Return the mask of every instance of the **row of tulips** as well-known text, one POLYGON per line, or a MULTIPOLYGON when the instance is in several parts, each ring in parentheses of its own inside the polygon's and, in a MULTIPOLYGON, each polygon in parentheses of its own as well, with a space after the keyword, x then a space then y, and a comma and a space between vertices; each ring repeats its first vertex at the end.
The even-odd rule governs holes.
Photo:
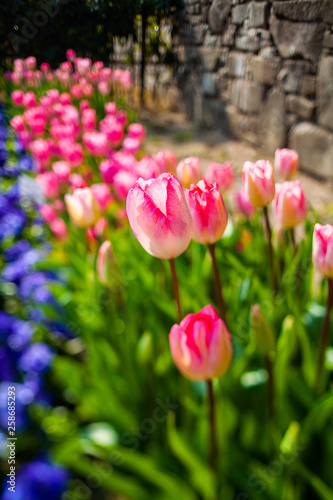
MULTIPOLYGON (((36 179, 47 202, 41 206, 41 214, 55 237, 55 247, 67 266, 73 291, 82 293, 87 283, 94 289, 93 269, 109 297, 113 298, 105 311, 103 303, 98 305, 102 319, 96 322, 102 330, 111 322, 116 330, 124 324, 127 345, 140 346, 148 360, 146 385, 150 388, 156 384, 150 371, 170 374, 164 339, 153 341, 147 330, 138 341, 135 322, 143 329, 166 330, 157 320, 163 299, 154 301, 156 308, 145 326, 143 311, 152 311, 145 302, 145 292, 153 299, 158 284, 165 283, 159 268, 134 245, 127 230, 128 223, 141 246, 152 256, 169 261, 178 322, 170 327, 169 342, 171 355, 179 371, 190 381, 206 383, 209 408, 210 442, 210 464, 216 472, 232 477, 218 459, 221 442, 220 404, 228 404, 220 395, 220 383, 216 379, 231 370, 235 388, 245 366, 253 364, 251 353, 242 348, 236 334, 238 315, 251 316, 251 322, 246 324, 252 335, 250 343, 265 361, 268 398, 269 441, 275 442, 266 455, 275 457, 284 439, 276 437, 277 420, 276 408, 281 408, 281 391, 280 344, 256 302, 263 296, 284 311, 298 315, 297 323, 291 316, 271 320, 283 341, 289 345, 289 330, 303 331, 302 315, 307 309, 301 297, 310 295, 308 287, 300 298, 300 305, 291 309, 284 277, 285 267, 297 268, 309 252, 308 243, 295 242, 294 227, 304 222, 308 231, 312 225, 306 221, 308 211, 301 183, 294 179, 275 184, 274 171, 282 180, 296 177, 299 158, 294 150, 276 150, 274 170, 269 161, 245 162, 242 173, 243 187, 234 197, 235 213, 230 217, 223 198, 234 182, 231 164, 210 163, 206 172, 202 172, 199 158, 191 157, 180 161, 169 151, 162 151, 151 157, 144 153, 146 133, 141 123, 130 123, 130 113, 120 109, 119 103, 100 96, 98 110, 94 97, 80 96, 54 89, 47 89, 44 95, 26 78, 23 99, 17 103, 17 89, 12 91, 11 102, 17 107, 11 125, 35 160, 36 179), (205 268, 206 255, 199 248, 206 245, 212 268, 214 295, 207 293, 200 279, 201 273, 209 280, 205 268), (281 235, 285 232, 290 236, 290 246, 275 241, 268 207, 271 203, 276 221, 274 233, 281 235), (242 293, 232 294, 232 279, 242 279, 242 293), (194 279, 184 273, 184 265, 188 273, 195 258, 199 262, 194 279), (262 246, 263 232, 258 224, 262 209, 267 243, 262 246), (255 268, 260 284, 245 285, 254 282, 246 267, 255 268), (150 348, 160 353, 160 361, 155 364, 149 353, 150 348), (192 290, 194 307, 188 296, 191 279, 199 290, 192 290), (28 87, 37 89, 29 106, 24 98, 32 90, 28 87), (271 293, 267 286, 270 281, 264 264, 268 260, 271 276, 271 293), (125 275, 133 288, 130 293, 125 289, 125 275), (132 272, 138 279, 137 286, 130 277, 132 272), (221 255, 221 248, 228 254, 228 261, 221 255), (149 288, 146 273, 155 287, 149 288), (248 300, 242 305, 241 297, 244 293, 248 300), (81 276, 82 283, 77 285, 77 275, 81 276), (262 253, 265 248, 268 258, 262 253)), ((324 364, 325 352, 330 334, 330 310, 332 298, 332 226, 316 224, 313 237, 313 262, 317 270, 328 279, 329 290, 321 337, 314 342, 320 355, 307 358, 311 373, 306 380, 315 396, 313 403, 327 390, 328 379, 324 364), (318 373, 312 375, 315 363, 318 373)), ((217 498, 226 487, 225 480, 210 480, 206 485, 193 485, 200 498, 217 498)), ((201 415, 191 388, 181 385, 174 392, 188 411, 201 415)), ((108 340, 113 349, 119 349, 119 356, 129 372, 130 385, 138 383, 131 373, 136 363, 121 343, 112 338, 108 340)), ((172 449, 179 460, 193 471, 198 469, 189 465, 175 428, 168 422, 172 449)), ((137 500, 144 497, 139 490, 129 491, 118 476, 110 488, 137 500)), ((295 429, 294 420, 304 418, 292 412, 278 431, 287 438, 295 429)), ((85 334, 84 339, 93 362, 99 355, 97 341, 85 334)), ((236 486, 233 479, 233 492, 248 491, 250 485, 236 486)), ((79 330, 91 329, 86 315, 86 324, 81 322, 79 330)), ((255 372, 249 372, 244 385, 253 378, 255 372)), ((167 324, 173 315, 166 306, 167 324)), ((91 368, 94 377, 99 373, 94 363, 91 368)), ((127 413, 124 406, 119 403, 119 412, 127 413)), ((123 445, 120 452, 130 461, 123 445)), ((184 498, 194 498, 187 489, 184 498)), ((69 311, 77 319, 82 314, 69 311)), ((200 436, 195 442, 202 449, 200 436)), ((86 470, 83 462, 78 474, 86 470)), ((309 345, 303 335, 301 344, 309 345)), ((112 424, 120 418, 113 414, 112 424)), ((259 371, 256 375, 259 381, 263 374, 259 371)), ((318 484, 315 491, 322 498, 318 484)), ((111 355, 110 368, 115 363, 111 355)), ((106 459, 95 451, 100 460, 106 459)), ((202 473, 206 470, 200 460, 202 473)), ((179 414, 179 421, 187 417, 179 414)))

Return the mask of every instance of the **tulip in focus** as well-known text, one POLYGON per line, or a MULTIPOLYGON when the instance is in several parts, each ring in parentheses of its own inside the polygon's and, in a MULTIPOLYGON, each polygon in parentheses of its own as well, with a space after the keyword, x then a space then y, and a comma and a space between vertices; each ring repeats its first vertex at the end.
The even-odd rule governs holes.
POLYGON ((106 286, 110 283, 112 276, 112 272, 114 268, 114 261, 113 256, 112 245, 110 241, 104 241, 100 247, 98 254, 96 268, 99 281, 106 286))
POLYGON ((199 158, 195 157, 188 157, 180 162, 177 167, 176 172, 177 176, 184 188, 190 188, 191 184, 196 184, 200 180, 201 176, 201 163, 199 158))
POLYGON ((301 183, 298 181, 287 181, 280 184, 276 183, 276 193, 273 206, 274 206, 274 211, 279 225, 286 229, 292 228, 305 220, 306 214, 306 203, 301 183))
POLYGON ((161 259, 172 259, 178 256, 185 251, 190 242, 192 231, 192 220, 182 187, 178 179, 171 174, 165 173, 154 179, 147 180, 139 179, 134 186, 129 192, 127 197, 126 208, 131 227, 136 237, 145 250, 150 254, 161 259))
POLYGON ((242 172, 242 181, 249 199, 250 203, 254 206, 259 208, 267 206, 273 199, 275 194, 275 184, 272 165, 267 161, 263 160, 259 160, 255 163, 248 161, 244 164, 242 172))
POLYGON ((233 171, 231 163, 223 163, 212 162, 208 166, 204 179, 208 182, 213 183, 217 183, 219 189, 222 194, 226 191, 232 188, 234 184, 234 180, 233 171))
POLYGON ((216 183, 212 184, 202 179, 197 185, 192 185, 190 189, 185 192, 187 202, 189 206, 193 222, 192 238, 195 242, 208 245, 212 244, 221 239, 227 226, 228 216, 221 194, 216 183))
POLYGON ((224 323, 211 305, 208 305, 196 314, 190 314, 185 317, 179 325, 175 324, 170 331, 169 338, 172 357, 177 367, 184 376, 194 381, 202 381, 209 380, 222 375, 226 372, 230 364, 232 356, 232 352, 231 337, 224 323))
POLYGON ((286 149, 277 149, 275 153, 275 157, 274 166, 276 171, 279 175, 285 179, 289 179, 294 177, 298 173, 299 157, 297 151, 284 148, 286 149))
POLYGON ((323 274, 326 278, 333 278, 333 226, 328 224, 324 226, 317 223, 314 228, 313 239, 313 247, 312 256, 314 267, 323 274))
POLYGON ((72 221, 76 226, 84 228, 85 227, 91 226, 96 222, 100 215, 97 203, 92 192, 90 188, 85 188, 77 189, 71 194, 67 193, 64 198, 67 209, 70 217, 72 221))
POLYGON ((245 188, 241 188, 236 194, 235 196, 235 200, 236 210, 241 213, 247 217, 252 217, 254 214, 256 209, 255 208, 250 202, 246 190, 245 192, 245 188))

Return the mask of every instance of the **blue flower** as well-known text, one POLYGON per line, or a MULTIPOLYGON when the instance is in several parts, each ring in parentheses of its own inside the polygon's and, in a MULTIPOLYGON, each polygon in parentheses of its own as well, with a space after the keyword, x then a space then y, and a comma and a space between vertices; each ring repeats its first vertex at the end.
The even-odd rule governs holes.
POLYGON ((37 342, 27 348, 19 360, 18 366, 22 371, 27 372, 31 371, 39 373, 45 372, 49 367, 54 357, 54 353, 50 347, 43 343, 37 342))
POLYGON ((25 253, 32 248, 28 240, 22 239, 12 245, 3 252, 3 255, 6 262, 14 261, 18 259, 21 255, 25 253))
POLYGON ((25 276, 22 279, 19 286, 19 295, 22 300, 32 300, 40 304, 52 304, 56 307, 55 299, 50 291, 47 286, 53 278, 50 273, 40 272, 37 271, 25 276))
MULTIPOLYGON (((57 464, 45 462, 41 460, 36 461, 22 465, 19 470, 16 477, 15 500, 60 500, 65 491, 69 479, 69 475, 66 469, 57 464)), ((2 500, 13 500, 13 493, 9 491, 7 483, 5 481, 2 500)))
POLYGON ((22 231, 25 225, 27 219, 26 215, 22 210, 18 209, 12 209, 3 215, 0 221, 0 239, 3 239, 7 237, 13 237, 13 236, 17 237, 22 231))

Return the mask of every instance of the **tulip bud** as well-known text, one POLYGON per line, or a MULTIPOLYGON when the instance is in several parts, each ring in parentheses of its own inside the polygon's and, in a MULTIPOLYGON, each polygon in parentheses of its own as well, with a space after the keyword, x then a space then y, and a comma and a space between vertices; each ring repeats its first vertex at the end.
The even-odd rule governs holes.
POLYGON ((188 157, 180 162, 177 167, 176 172, 177 176, 184 188, 190 188, 191 184, 196 184, 200 180, 201 176, 201 166, 200 159, 196 157, 188 157))
POLYGON ((101 283, 105 285, 110 284, 114 267, 114 260, 113 256, 112 245, 110 241, 104 241, 100 247, 98 254, 97 261, 97 266, 96 266, 98 278, 101 283))
POLYGON ((333 226, 328 224, 324 226, 317 223, 314 228, 313 239, 313 248, 312 255, 313 263, 316 269, 322 273, 325 277, 329 278, 333 278, 333 226))
POLYGON ((304 220, 306 216, 306 204, 302 186, 299 181, 288 181, 280 184, 278 182, 275 187, 276 191, 274 202, 274 209, 277 220, 280 226, 286 229, 292 228, 304 220))
POLYGON ((275 349, 275 340, 274 335, 263 314, 258 304, 252 306, 251 313, 251 332, 253 341, 259 353, 263 355, 267 355, 271 351, 275 349))
POLYGON ((247 192, 246 193, 245 188, 241 188, 236 194, 235 197, 235 201, 236 209, 241 213, 247 217, 252 217, 254 214, 256 209, 255 208, 250 202, 247 192))
POLYGON ((275 184, 272 165, 267 161, 263 160, 259 160, 255 163, 248 161, 244 164, 242 172, 242 181, 251 204, 256 207, 263 207, 268 205, 273 200, 275 193, 275 184))
POLYGON ((202 179, 196 186, 192 185, 190 189, 186 190, 185 194, 190 210, 193 222, 192 238, 195 242, 203 244, 212 244, 221 239, 227 226, 228 216, 222 197, 218 189, 216 184, 211 184, 202 179))
POLYGON ((210 380, 223 374, 227 371, 232 357, 232 352, 231 337, 224 323, 211 305, 208 305, 196 314, 190 314, 185 317, 179 325, 175 324, 170 331, 169 338, 172 357, 177 367, 183 375, 191 380, 198 381, 210 380))
POLYGON ((296 175, 298 171, 299 157, 297 151, 289 149, 277 149, 275 153, 275 157, 274 166, 277 173, 282 177, 286 179, 290 179, 296 175))
POLYGON ((211 162, 208 166, 204 179, 211 183, 217 183, 219 189, 222 194, 233 187, 234 183, 234 179, 232 167, 231 163, 226 162, 222 164, 215 162, 211 162))
POLYGON ((171 259, 176 257, 185 251, 190 242, 192 230, 192 221, 190 213, 181 184, 172 174, 164 173, 155 179, 151 179, 146 181, 140 178, 135 184, 134 188, 130 189, 127 197, 126 208, 131 227, 136 237, 145 250, 150 254, 161 259, 171 259))
POLYGON ((76 189, 72 194, 66 194, 64 198, 67 209, 70 217, 72 221, 76 226, 81 227, 87 227, 92 225, 96 222, 100 215, 96 201, 90 188, 84 188, 80 189, 76 189))

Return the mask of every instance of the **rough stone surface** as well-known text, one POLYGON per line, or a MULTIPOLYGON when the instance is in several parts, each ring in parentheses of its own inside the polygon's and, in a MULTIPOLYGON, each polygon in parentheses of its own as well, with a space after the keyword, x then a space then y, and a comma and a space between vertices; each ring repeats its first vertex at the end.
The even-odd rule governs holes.
POLYGON ((312 75, 304 74, 302 77, 300 87, 300 93, 305 96, 312 97, 314 97, 316 93, 316 76, 312 75))
POLYGON ((301 83, 302 77, 305 72, 309 70, 309 64, 304 61, 285 61, 282 66, 282 69, 279 71, 277 79, 279 84, 281 85, 286 93, 298 93, 301 83))
POLYGON ((214 0, 209 10, 208 17, 209 24, 211 29, 213 33, 221 33, 225 22, 229 14, 231 6, 229 0, 214 0))
POLYGON ((258 28, 265 27, 267 22, 268 8, 268 2, 252 2, 249 6, 248 17, 249 15, 249 28, 253 27, 258 28))
POLYGON ((289 147, 297 150, 299 154, 300 164, 301 168, 317 176, 324 178, 333 179, 333 165, 332 161, 333 155, 333 134, 314 124, 307 122, 303 122, 294 126, 291 130, 289 147))
POLYGON ((325 4, 324 0, 304 0, 300 2, 299 0, 287 0, 282 1, 275 1, 273 5, 273 13, 278 16, 294 21, 313 21, 322 20, 324 12, 325 4))
POLYGON ((230 104, 226 106, 226 114, 228 121, 229 127, 231 131, 235 137, 241 137, 251 143, 257 144, 257 137, 258 121, 257 117, 253 117, 252 115, 247 115, 239 112, 237 108, 230 104))
POLYGON ((279 67, 279 59, 269 59, 258 56, 253 56, 250 61, 249 64, 250 71, 254 80, 269 85, 273 85, 276 80, 277 74, 279 67))
POLYGON ((216 99, 206 99, 204 98, 202 102, 202 121, 205 126, 212 129, 220 128, 222 127, 227 131, 226 122, 226 117, 224 108, 223 104, 220 100, 216 99))
POLYGON ((314 111, 315 105, 314 101, 311 101, 302 96, 294 95, 290 94, 286 96, 286 110, 290 113, 297 115, 300 119, 309 120, 312 118, 314 111))
POLYGON ((241 77, 245 76, 245 74, 247 54, 246 54, 242 52, 230 52, 228 61, 229 75, 232 76, 237 77, 241 77))
MULTIPOLYGON (((321 125, 333 130, 333 56, 328 56, 322 58, 319 65, 318 84, 317 90, 318 122, 321 125)), ((332 165, 333 163, 333 157, 332 159, 332 165)))
POLYGON ((218 66, 220 50, 216 49, 217 48, 205 47, 201 47, 199 50, 200 57, 205 71, 214 71, 217 67, 218 66))
POLYGON ((242 25, 247 16, 248 8, 248 4, 240 4, 232 8, 232 21, 233 23, 238 25, 242 25))
POLYGON ((235 40, 235 44, 236 48, 240 50, 252 52, 256 52, 259 50, 260 46, 260 41, 258 37, 256 36, 250 36, 245 35, 241 36, 237 36, 235 40))
POLYGON ((324 47, 330 48, 333 48, 333 33, 331 33, 328 31, 326 31, 324 37, 324 43, 323 41, 324 47))
POLYGON ((259 112, 262 102, 264 94, 262 86, 255 82, 247 80, 239 79, 233 80, 232 88, 231 103, 235 106, 243 113, 255 113, 259 112))
POLYGON ((287 127, 285 109, 285 98, 284 93, 276 89, 272 89, 268 94, 268 97, 263 107, 261 114, 260 114, 258 135, 261 147, 270 154, 274 154, 276 149, 285 147, 286 142, 287 127))
POLYGON ((203 95, 205 96, 209 96, 213 97, 216 95, 217 89, 216 80, 213 74, 206 72, 208 73, 204 73, 202 81, 202 87, 203 95))
POLYGON ((320 54, 324 33, 324 25, 321 23, 294 22, 286 20, 281 20, 272 14, 270 21, 270 27, 273 38, 281 56, 285 58, 290 57, 302 56, 304 59, 316 62, 320 54))

